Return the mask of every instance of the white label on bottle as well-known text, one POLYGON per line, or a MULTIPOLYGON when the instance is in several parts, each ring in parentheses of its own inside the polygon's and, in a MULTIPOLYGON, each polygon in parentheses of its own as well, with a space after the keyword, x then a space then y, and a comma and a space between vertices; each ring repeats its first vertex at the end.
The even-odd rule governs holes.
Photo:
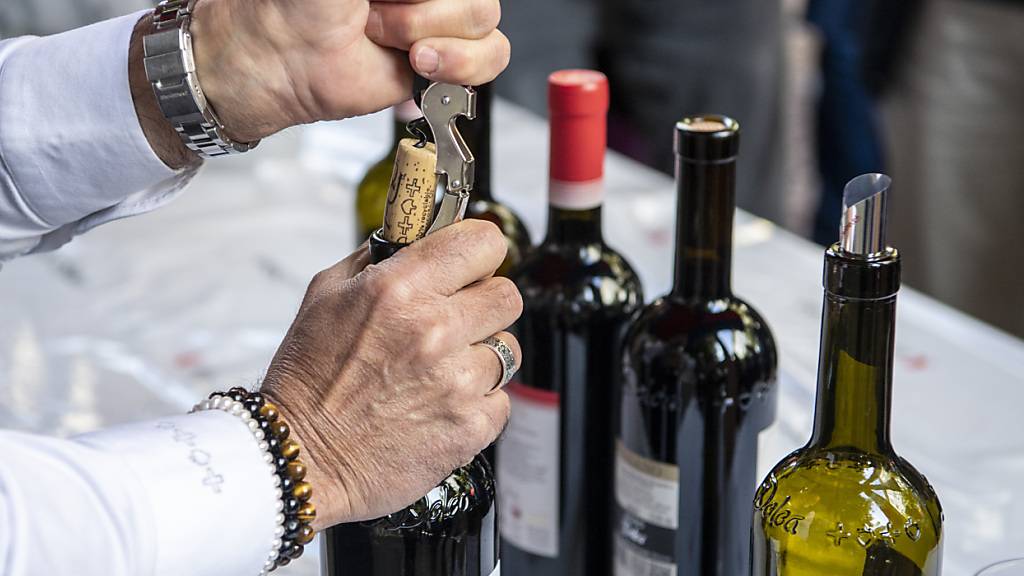
POLYGON ((500 571, 501 573, 500 566, 500 560, 499 560, 494 569, 490 574, 489 576, 500 576, 500 571))
POLYGON ((679 474, 678 467, 642 457, 628 449, 619 441, 617 445, 615 481, 615 492, 618 506, 645 522, 658 527, 675 530, 678 526, 678 496, 679 474))
POLYGON ((672 562, 663 560, 630 543, 618 537, 615 548, 614 576, 677 576, 677 566, 672 562))
POLYGON ((601 205, 604 197, 604 179, 591 180, 593 181, 577 182, 551 180, 549 186, 549 203, 556 208, 571 210, 587 210, 595 208, 601 205))
POLYGON ((560 470, 559 466, 560 428, 559 395, 553 392, 536 389, 514 382, 505 388, 510 397, 512 410, 509 424, 498 447, 497 472, 501 536, 507 542, 526 552, 547 557, 557 557, 559 545, 559 498, 560 470))
POLYGON ((617 509, 615 536, 614 576, 676 576, 675 555, 675 534, 678 524, 678 500, 679 470, 677 466, 646 458, 628 449, 619 440, 616 447, 615 489, 617 509))

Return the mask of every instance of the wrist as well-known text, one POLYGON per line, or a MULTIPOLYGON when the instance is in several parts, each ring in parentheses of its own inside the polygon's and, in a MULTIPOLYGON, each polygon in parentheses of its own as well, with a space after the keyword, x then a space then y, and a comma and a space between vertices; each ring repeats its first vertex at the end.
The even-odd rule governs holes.
POLYGON ((204 0, 196 3, 190 29, 192 37, 197 77, 209 104, 219 118, 230 138, 244 142, 257 141, 289 126, 306 121, 288 107, 285 95, 289 85, 286 66, 281 65, 265 34, 265 3, 256 1, 240 6, 229 0, 204 0))
POLYGON ((282 416, 290 425, 293 437, 299 442, 306 454, 307 481, 314 487, 316 503, 319 513, 313 523, 313 528, 318 532, 330 526, 353 520, 352 508, 342 478, 334 470, 343 460, 334 455, 333 447, 322 432, 328 424, 320 412, 301 408, 302 404, 276 392, 273 388, 263 385, 260 392, 269 401, 277 406, 282 416))
POLYGON ((147 15, 136 24, 130 41, 128 69, 130 89, 137 118, 149 145, 156 155, 170 168, 179 169, 198 164, 201 160, 199 156, 187 148, 174 128, 164 116, 159 107, 152 86, 146 76, 144 65, 143 37, 154 30, 152 15, 147 15))

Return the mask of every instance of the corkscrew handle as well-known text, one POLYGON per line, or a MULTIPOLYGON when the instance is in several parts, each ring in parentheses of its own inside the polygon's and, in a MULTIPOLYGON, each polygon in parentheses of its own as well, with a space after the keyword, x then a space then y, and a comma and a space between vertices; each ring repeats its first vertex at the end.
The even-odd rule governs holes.
POLYGON ((460 116, 472 120, 476 118, 476 92, 472 87, 440 83, 432 83, 418 93, 418 100, 426 122, 432 134, 437 153, 436 173, 444 185, 444 194, 428 234, 462 219, 468 204, 469 193, 474 184, 475 169, 474 156, 459 131, 456 122, 460 116))

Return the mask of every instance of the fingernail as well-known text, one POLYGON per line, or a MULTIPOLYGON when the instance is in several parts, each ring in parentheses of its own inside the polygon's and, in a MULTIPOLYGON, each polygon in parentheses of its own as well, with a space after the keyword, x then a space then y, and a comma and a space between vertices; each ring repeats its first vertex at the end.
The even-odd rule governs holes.
POLYGON ((433 74, 439 69, 439 53, 434 49, 426 46, 418 51, 415 58, 415 64, 418 72, 428 76, 433 74))

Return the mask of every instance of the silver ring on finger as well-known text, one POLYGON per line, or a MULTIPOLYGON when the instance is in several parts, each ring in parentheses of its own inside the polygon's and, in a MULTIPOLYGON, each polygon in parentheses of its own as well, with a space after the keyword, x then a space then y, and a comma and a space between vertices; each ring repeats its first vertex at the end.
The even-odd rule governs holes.
POLYGON ((517 370, 516 362, 514 354, 511 348, 502 340, 496 336, 491 336, 478 343, 491 350, 498 358, 501 365, 502 371, 498 381, 488 392, 489 394, 504 387, 512 378, 517 370))

